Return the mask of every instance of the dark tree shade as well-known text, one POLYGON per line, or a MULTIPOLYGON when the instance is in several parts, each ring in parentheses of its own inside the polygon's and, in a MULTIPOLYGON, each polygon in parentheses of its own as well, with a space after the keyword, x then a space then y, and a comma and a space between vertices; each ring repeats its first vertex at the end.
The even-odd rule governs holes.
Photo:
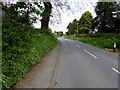
POLYGON ((45 9, 41 15, 42 15, 41 24, 41 29, 46 30, 48 29, 49 21, 50 16, 52 7, 52 4, 49 2, 43 2, 43 3, 45 7, 45 9))
POLYGON ((120 11, 119 13, 120 7, 117 3, 118 2, 98 2, 96 7, 95 10, 95 11, 97 15, 94 20, 94 26, 96 30, 97 28, 98 32, 109 33, 115 33, 116 31, 116 30, 120 29, 120 25, 118 25, 118 22, 120 22, 120 11))
POLYGON ((37 10, 34 6, 33 7, 31 3, 27 2, 18 2, 15 4, 10 4, 10 7, 9 7, 6 15, 5 18, 8 17, 6 18, 17 20, 19 22, 24 23, 22 24, 33 25, 31 24, 36 23, 36 21, 37 17, 33 14, 38 14, 38 11, 40 15, 40 10, 37 10))

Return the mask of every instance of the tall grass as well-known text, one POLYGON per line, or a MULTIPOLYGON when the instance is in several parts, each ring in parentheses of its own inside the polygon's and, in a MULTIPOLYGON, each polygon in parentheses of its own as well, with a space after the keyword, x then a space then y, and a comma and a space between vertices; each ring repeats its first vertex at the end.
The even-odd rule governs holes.
MULTIPOLYGON (((120 42, 119 38, 120 40, 120 35, 112 33, 94 33, 96 34, 92 34, 84 35, 85 36, 83 37, 78 37, 70 36, 66 36, 66 38, 75 40, 83 42, 97 47, 100 48, 113 48, 114 42, 118 43, 117 44, 117 48, 120 48, 120 42)), ((83 35, 79 35, 82 36, 83 36, 83 35)))
POLYGON ((51 33, 47 32, 43 32, 43 30, 38 29, 34 29, 33 27, 25 25, 22 24, 17 22, 13 24, 14 23, 10 23, 6 21, 3 24, 3 30, 2 45, 3 43, 2 49, 3 47, 2 56, 2 88, 5 89, 11 88, 11 87, 15 85, 17 81, 24 77, 27 72, 35 65, 40 62, 41 62, 43 56, 47 54, 56 44, 57 42, 57 38, 51 33))

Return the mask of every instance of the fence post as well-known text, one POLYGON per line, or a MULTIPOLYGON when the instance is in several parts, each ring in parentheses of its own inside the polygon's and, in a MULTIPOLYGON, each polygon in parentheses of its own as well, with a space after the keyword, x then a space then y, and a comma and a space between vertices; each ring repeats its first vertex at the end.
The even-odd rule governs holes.
POLYGON ((114 41, 114 46, 113 50, 115 53, 116 49, 115 51, 116 47, 116 43, 114 41))

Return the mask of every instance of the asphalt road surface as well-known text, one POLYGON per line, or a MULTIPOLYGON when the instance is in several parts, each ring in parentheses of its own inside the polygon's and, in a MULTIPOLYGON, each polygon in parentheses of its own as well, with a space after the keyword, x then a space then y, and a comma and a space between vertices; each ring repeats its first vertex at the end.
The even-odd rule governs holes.
POLYGON ((84 43, 68 39, 60 38, 59 37, 59 42, 55 48, 47 55, 45 56, 42 64, 41 65, 31 77, 31 81, 24 83, 25 84, 20 87, 24 88, 118 88, 118 76, 120 73, 118 70, 118 55, 101 49, 88 45, 84 43))

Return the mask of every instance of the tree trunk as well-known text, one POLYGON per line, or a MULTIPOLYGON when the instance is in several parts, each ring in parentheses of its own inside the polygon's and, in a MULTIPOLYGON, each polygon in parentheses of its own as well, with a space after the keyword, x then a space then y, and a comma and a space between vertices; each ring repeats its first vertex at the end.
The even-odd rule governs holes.
POLYGON ((45 7, 45 9, 42 14, 41 25, 41 29, 46 30, 48 29, 49 21, 50 16, 52 7, 52 4, 49 2, 43 2, 43 3, 45 7))

